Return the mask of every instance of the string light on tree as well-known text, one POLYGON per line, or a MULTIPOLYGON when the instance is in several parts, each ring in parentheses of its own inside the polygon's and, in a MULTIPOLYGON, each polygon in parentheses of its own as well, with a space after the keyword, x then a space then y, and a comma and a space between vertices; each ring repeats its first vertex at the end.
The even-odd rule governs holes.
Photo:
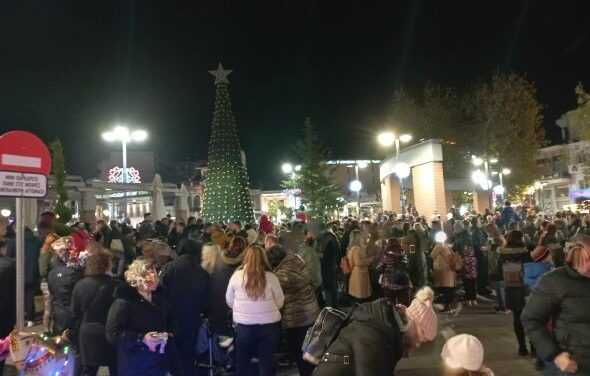
POLYGON ((232 112, 229 91, 229 81, 227 77, 233 71, 224 69, 220 62, 218 68, 208 72, 215 77, 216 93, 215 105, 208 154, 208 172, 204 195, 203 210, 203 217, 210 222, 227 222, 237 220, 248 223, 254 220, 251 197, 249 191, 249 181, 246 168, 242 160, 241 149, 234 117, 232 112))

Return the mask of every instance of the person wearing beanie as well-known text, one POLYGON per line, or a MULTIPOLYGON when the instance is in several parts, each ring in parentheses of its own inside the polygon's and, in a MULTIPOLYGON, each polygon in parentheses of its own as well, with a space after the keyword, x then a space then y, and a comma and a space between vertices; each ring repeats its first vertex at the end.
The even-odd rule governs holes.
POLYGON ((440 355, 444 364, 444 376, 494 376, 493 372, 484 366, 484 348, 481 342, 474 336, 467 334, 459 334, 447 340, 440 355))

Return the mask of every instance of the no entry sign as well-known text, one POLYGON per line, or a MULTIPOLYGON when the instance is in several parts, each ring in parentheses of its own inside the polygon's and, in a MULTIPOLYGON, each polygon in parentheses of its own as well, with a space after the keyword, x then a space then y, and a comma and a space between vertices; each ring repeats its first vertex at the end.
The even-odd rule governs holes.
POLYGON ((47 177, 51 170, 51 157, 48 149, 44 142, 35 135, 29 132, 23 131, 10 131, 0 136, 0 196, 37 198, 46 196, 47 192, 47 177))

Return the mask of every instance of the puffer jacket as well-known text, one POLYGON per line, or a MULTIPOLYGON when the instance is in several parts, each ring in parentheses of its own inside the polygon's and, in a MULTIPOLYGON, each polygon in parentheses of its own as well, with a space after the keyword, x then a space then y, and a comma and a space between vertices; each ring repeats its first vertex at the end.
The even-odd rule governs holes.
POLYGON ((397 363, 401 358, 404 352, 403 343, 403 337, 394 315, 393 308, 386 300, 381 299, 370 303, 366 303, 357 307, 353 314, 352 321, 341 330, 337 338, 330 346, 325 357, 326 361, 322 361, 315 370, 313 376, 360 376, 393 375, 397 363), (343 358, 348 357, 347 365, 343 358))
POLYGON ((542 277, 526 305, 522 315, 522 320, 527 336, 536 347, 538 356, 548 361, 552 361, 559 354, 564 351, 569 352, 577 363, 579 368, 577 375, 586 376, 590 375, 590 314, 590 279, 581 275, 567 264, 550 272, 542 277), (553 334, 548 330, 547 323, 552 319, 555 327, 553 334))
POLYGON ((312 325, 315 321, 319 313, 319 306, 317 301, 309 274, 306 270, 306 266, 304 261, 300 256, 293 254, 287 254, 274 271, 278 279, 284 294, 285 299, 282 314, 282 321, 283 327, 288 328, 304 327, 312 325))

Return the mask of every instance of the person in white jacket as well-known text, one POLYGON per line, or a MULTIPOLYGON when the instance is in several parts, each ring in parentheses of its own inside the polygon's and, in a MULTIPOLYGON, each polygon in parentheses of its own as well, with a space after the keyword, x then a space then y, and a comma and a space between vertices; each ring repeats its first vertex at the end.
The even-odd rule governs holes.
POLYGON ((243 266, 234 273, 230 280, 226 293, 226 302, 233 311, 233 320, 236 325, 237 376, 253 375, 268 376, 274 375, 272 364, 272 355, 279 343, 281 324, 281 315, 280 310, 283 306, 284 296, 278 278, 270 272, 263 248, 253 245, 246 249, 243 266), (258 360, 258 372, 252 369, 251 360, 255 356, 258 360))

